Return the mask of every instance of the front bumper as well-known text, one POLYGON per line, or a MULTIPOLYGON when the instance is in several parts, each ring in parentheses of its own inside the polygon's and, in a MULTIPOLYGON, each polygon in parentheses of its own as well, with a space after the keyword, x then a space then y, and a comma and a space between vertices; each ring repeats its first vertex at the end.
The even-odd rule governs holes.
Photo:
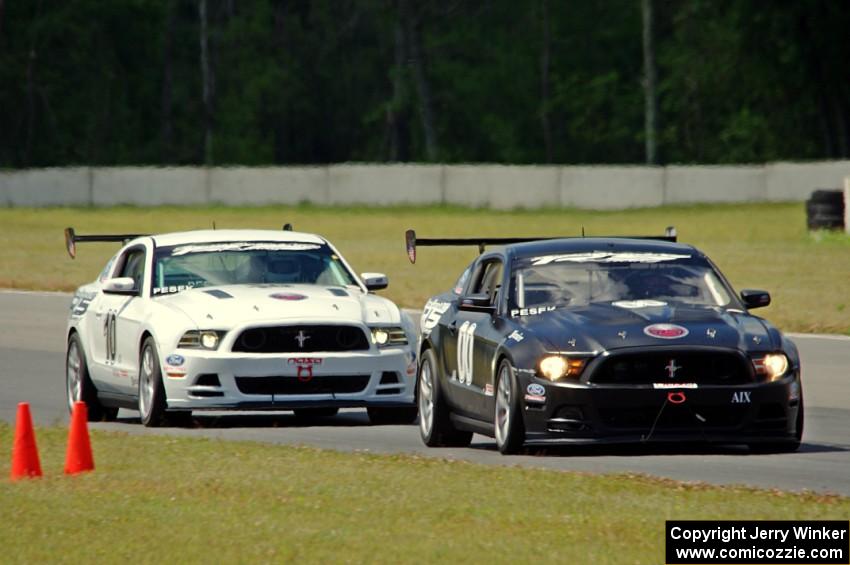
POLYGON ((306 407, 414 406, 416 360, 412 348, 399 347, 361 352, 295 354, 248 354, 179 350, 175 356, 163 356, 163 382, 166 389, 169 409, 202 410, 282 410, 306 407), (170 365, 168 360, 182 360, 180 366, 170 365))
POLYGON ((605 385, 578 383, 552 383, 528 373, 518 374, 528 445, 698 441, 729 443, 793 442, 797 440, 797 420, 802 400, 798 374, 792 374, 776 382, 728 386, 701 385, 696 388, 655 388, 651 385, 605 385), (540 392, 542 386, 545 394, 528 394, 529 388, 533 392, 540 392))

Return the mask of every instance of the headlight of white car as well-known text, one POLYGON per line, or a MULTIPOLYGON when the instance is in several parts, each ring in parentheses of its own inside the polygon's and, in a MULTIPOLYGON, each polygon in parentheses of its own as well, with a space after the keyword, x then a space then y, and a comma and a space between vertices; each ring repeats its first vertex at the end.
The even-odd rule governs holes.
POLYGON ((406 345, 408 344, 407 336, 403 328, 399 327, 377 327, 371 328, 372 334, 372 342, 380 347, 384 347, 406 345))
POLYGON ((226 332, 218 330, 189 330, 181 338, 178 344, 178 348, 216 350, 226 332))

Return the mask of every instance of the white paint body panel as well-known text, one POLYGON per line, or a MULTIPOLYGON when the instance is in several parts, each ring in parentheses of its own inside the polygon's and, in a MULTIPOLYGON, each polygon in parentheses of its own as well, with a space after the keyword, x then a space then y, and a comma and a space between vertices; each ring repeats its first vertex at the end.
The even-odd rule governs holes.
POLYGON ((103 282, 116 274, 117 264, 105 269, 101 279, 79 288, 74 296, 67 329, 80 333, 91 377, 99 393, 121 396, 124 401, 137 396, 140 350, 146 336, 154 337, 170 409, 247 409, 319 405, 328 406, 414 405, 416 330, 409 316, 388 299, 368 293, 353 270, 332 245, 319 236, 297 232, 253 230, 205 230, 143 237, 128 242, 116 256, 131 248, 144 248, 146 255, 144 284, 139 297, 103 293, 103 282), (265 241, 315 243, 329 246, 359 284, 345 287, 304 284, 238 284, 190 289, 175 294, 151 296, 152 255, 156 247, 232 241, 265 241), (368 351, 246 354, 230 351, 241 331, 254 327, 305 325, 343 325, 360 327, 369 342, 368 351), (305 357, 323 360, 312 368, 312 377, 358 375, 370 375, 368 383, 361 392, 349 394, 301 394, 285 396, 241 394, 233 377, 297 376, 298 364, 290 361, 305 357), (215 330, 225 332, 217 351, 177 347, 181 337, 191 330, 215 330), (408 345, 380 347, 371 342, 372 327, 403 327, 408 345), (221 385, 218 389, 199 385, 195 382, 201 374, 217 374, 221 385), (107 346, 110 316, 114 316, 114 347, 111 352, 107 346), (270 296, 277 293, 293 293, 305 297, 298 300, 281 300, 270 296), (380 384, 383 372, 397 373, 398 383, 380 384), (185 359, 177 371, 165 361, 173 354, 185 359), (211 391, 222 394, 205 396, 211 391))

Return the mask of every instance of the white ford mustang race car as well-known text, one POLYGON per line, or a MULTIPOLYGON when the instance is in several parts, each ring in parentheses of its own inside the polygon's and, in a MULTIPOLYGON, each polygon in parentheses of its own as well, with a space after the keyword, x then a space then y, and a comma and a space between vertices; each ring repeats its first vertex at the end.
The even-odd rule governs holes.
POLYGON ((184 423, 194 410, 294 410, 299 417, 332 416, 342 407, 366 407, 372 422, 413 422, 416 417, 414 397, 416 335, 412 320, 392 302, 369 292, 387 287, 386 275, 366 272, 359 278, 335 248, 321 236, 290 231, 250 230, 210 230, 154 235, 77 235, 68 227, 65 238, 69 254, 75 257, 77 241, 124 241, 124 245, 105 266, 97 280, 78 289, 71 303, 67 333, 66 377, 69 406, 79 400, 86 401, 90 420, 114 419, 120 406, 138 410, 146 427, 184 423))

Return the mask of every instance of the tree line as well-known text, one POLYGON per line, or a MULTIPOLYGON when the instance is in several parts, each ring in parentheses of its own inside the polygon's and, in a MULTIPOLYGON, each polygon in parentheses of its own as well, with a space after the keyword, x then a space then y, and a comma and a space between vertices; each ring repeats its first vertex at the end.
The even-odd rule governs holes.
POLYGON ((850 158, 850 43, 843 38, 850 25, 850 2, 825 0, 476 0, 0 0, 0 167, 150 164, 312 164, 338 162, 653 163, 732 163, 850 158))

